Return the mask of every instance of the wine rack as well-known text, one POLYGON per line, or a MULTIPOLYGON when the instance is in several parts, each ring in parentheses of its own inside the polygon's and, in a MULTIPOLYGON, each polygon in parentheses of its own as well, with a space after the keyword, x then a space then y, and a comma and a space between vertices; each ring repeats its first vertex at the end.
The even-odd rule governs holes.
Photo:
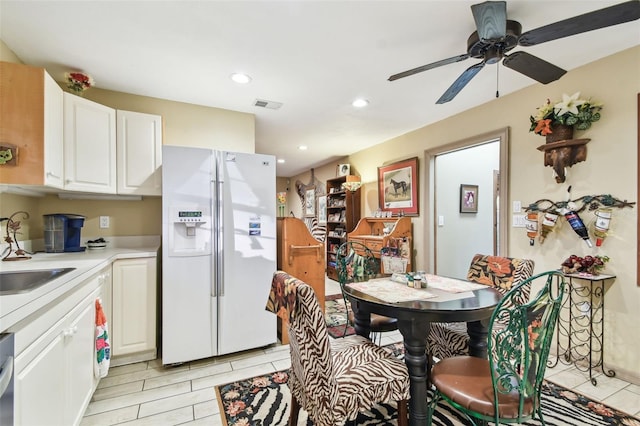
POLYGON ((614 279, 616 275, 565 274, 569 281, 566 289, 562 307, 558 319, 556 341, 557 356, 555 360, 550 360, 547 366, 554 368, 560 361, 564 364, 573 364, 578 370, 589 373, 589 378, 593 386, 597 386, 597 380, 593 375, 593 370, 600 369, 606 377, 615 377, 615 371, 604 367, 604 348, 605 330, 604 317, 605 281, 614 279))

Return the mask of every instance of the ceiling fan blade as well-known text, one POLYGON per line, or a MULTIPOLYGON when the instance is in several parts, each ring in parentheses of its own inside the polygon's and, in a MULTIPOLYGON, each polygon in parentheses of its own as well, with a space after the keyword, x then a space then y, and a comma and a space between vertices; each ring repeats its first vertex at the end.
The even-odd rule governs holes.
POLYGON ((452 100, 467 84, 485 65, 485 62, 483 61, 466 69, 456 80, 445 92, 438 100, 435 104, 441 104, 446 103, 452 100))
POLYGON ((526 52, 518 51, 506 56, 503 60, 503 65, 507 67, 523 74, 543 84, 547 84, 558 79, 563 76, 566 72, 565 70, 526 52))
POLYGON ((488 1, 480 4, 472 5, 471 8, 475 21, 479 39, 483 41, 494 40, 498 40, 504 38, 506 34, 506 1, 488 1))
POLYGON ((425 71, 438 67, 449 64, 462 61, 470 57, 469 53, 460 55, 442 60, 425 65, 393 75, 388 78, 388 81, 392 81, 419 73, 425 71))
POLYGON ((577 16, 528 31, 522 34, 517 43, 522 46, 530 46, 594 30, 629 22, 640 18, 640 1, 633 0, 623 3, 577 16))

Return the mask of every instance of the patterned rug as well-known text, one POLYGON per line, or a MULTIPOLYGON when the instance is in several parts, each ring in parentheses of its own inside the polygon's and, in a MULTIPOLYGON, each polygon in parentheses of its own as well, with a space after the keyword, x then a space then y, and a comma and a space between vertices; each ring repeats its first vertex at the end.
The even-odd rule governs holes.
MULTIPOLYGON (((287 370, 255 377, 215 387, 223 423, 228 426, 283 426, 288 424, 291 394, 287 385, 289 374, 287 370)), ((550 382, 544 382, 542 398, 543 414, 547 426, 604 426, 613 425, 640 426, 640 419, 628 415, 550 382)), ((373 425, 380 426, 397 425, 397 414, 395 405, 380 404, 368 411, 360 413, 356 421, 356 425, 373 425)), ((434 415, 433 424, 439 426, 460 426, 470 424, 446 403, 440 403, 434 415)), ((307 419, 305 412, 301 409, 298 426, 313 426, 312 422, 307 419)), ((396 354, 402 354, 401 343, 387 347, 396 354)), ((539 420, 523 423, 525 425, 541 425, 539 420)))
MULTIPOLYGON (((329 335, 335 338, 343 337, 345 330, 345 325, 347 321, 347 318, 345 310, 345 305, 341 294, 337 294, 325 296, 325 318, 329 335)), ((350 335, 355 334, 355 330, 350 324, 347 328, 347 336, 350 335)))

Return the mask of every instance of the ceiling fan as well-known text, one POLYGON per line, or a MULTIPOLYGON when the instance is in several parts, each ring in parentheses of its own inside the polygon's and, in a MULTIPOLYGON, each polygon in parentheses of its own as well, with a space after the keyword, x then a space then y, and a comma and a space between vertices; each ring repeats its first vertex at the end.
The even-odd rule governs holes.
POLYGON ((486 64, 494 64, 502 60, 503 65, 527 76, 543 84, 547 84, 560 78, 566 71, 540 58, 522 51, 505 54, 517 46, 531 46, 566 37, 639 19, 640 15, 640 1, 633 0, 556 22, 522 33, 522 27, 519 22, 506 19, 506 1, 489 1, 471 6, 477 30, 470 35, 467 42, 467 53, 431 63, 390 76, 388 80, 393 81, 438 67, 472 58, 482 59, 482 61, 466 69, 435 103, 442 104, 451 101, 486 64))

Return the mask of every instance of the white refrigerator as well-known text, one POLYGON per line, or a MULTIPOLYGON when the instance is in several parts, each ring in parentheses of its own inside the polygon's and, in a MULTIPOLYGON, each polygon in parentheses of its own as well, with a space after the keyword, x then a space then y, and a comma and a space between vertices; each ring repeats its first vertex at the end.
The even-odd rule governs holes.
POLYGON ((275 157, 268 155, 237 153, 164 145, 163 152, 162 180, 163 184, 162 211, 162 364, 173 364, 260 347, 276 342, 276 317, 265 309, 273 273, 276 269, 276 228, 275 157))

